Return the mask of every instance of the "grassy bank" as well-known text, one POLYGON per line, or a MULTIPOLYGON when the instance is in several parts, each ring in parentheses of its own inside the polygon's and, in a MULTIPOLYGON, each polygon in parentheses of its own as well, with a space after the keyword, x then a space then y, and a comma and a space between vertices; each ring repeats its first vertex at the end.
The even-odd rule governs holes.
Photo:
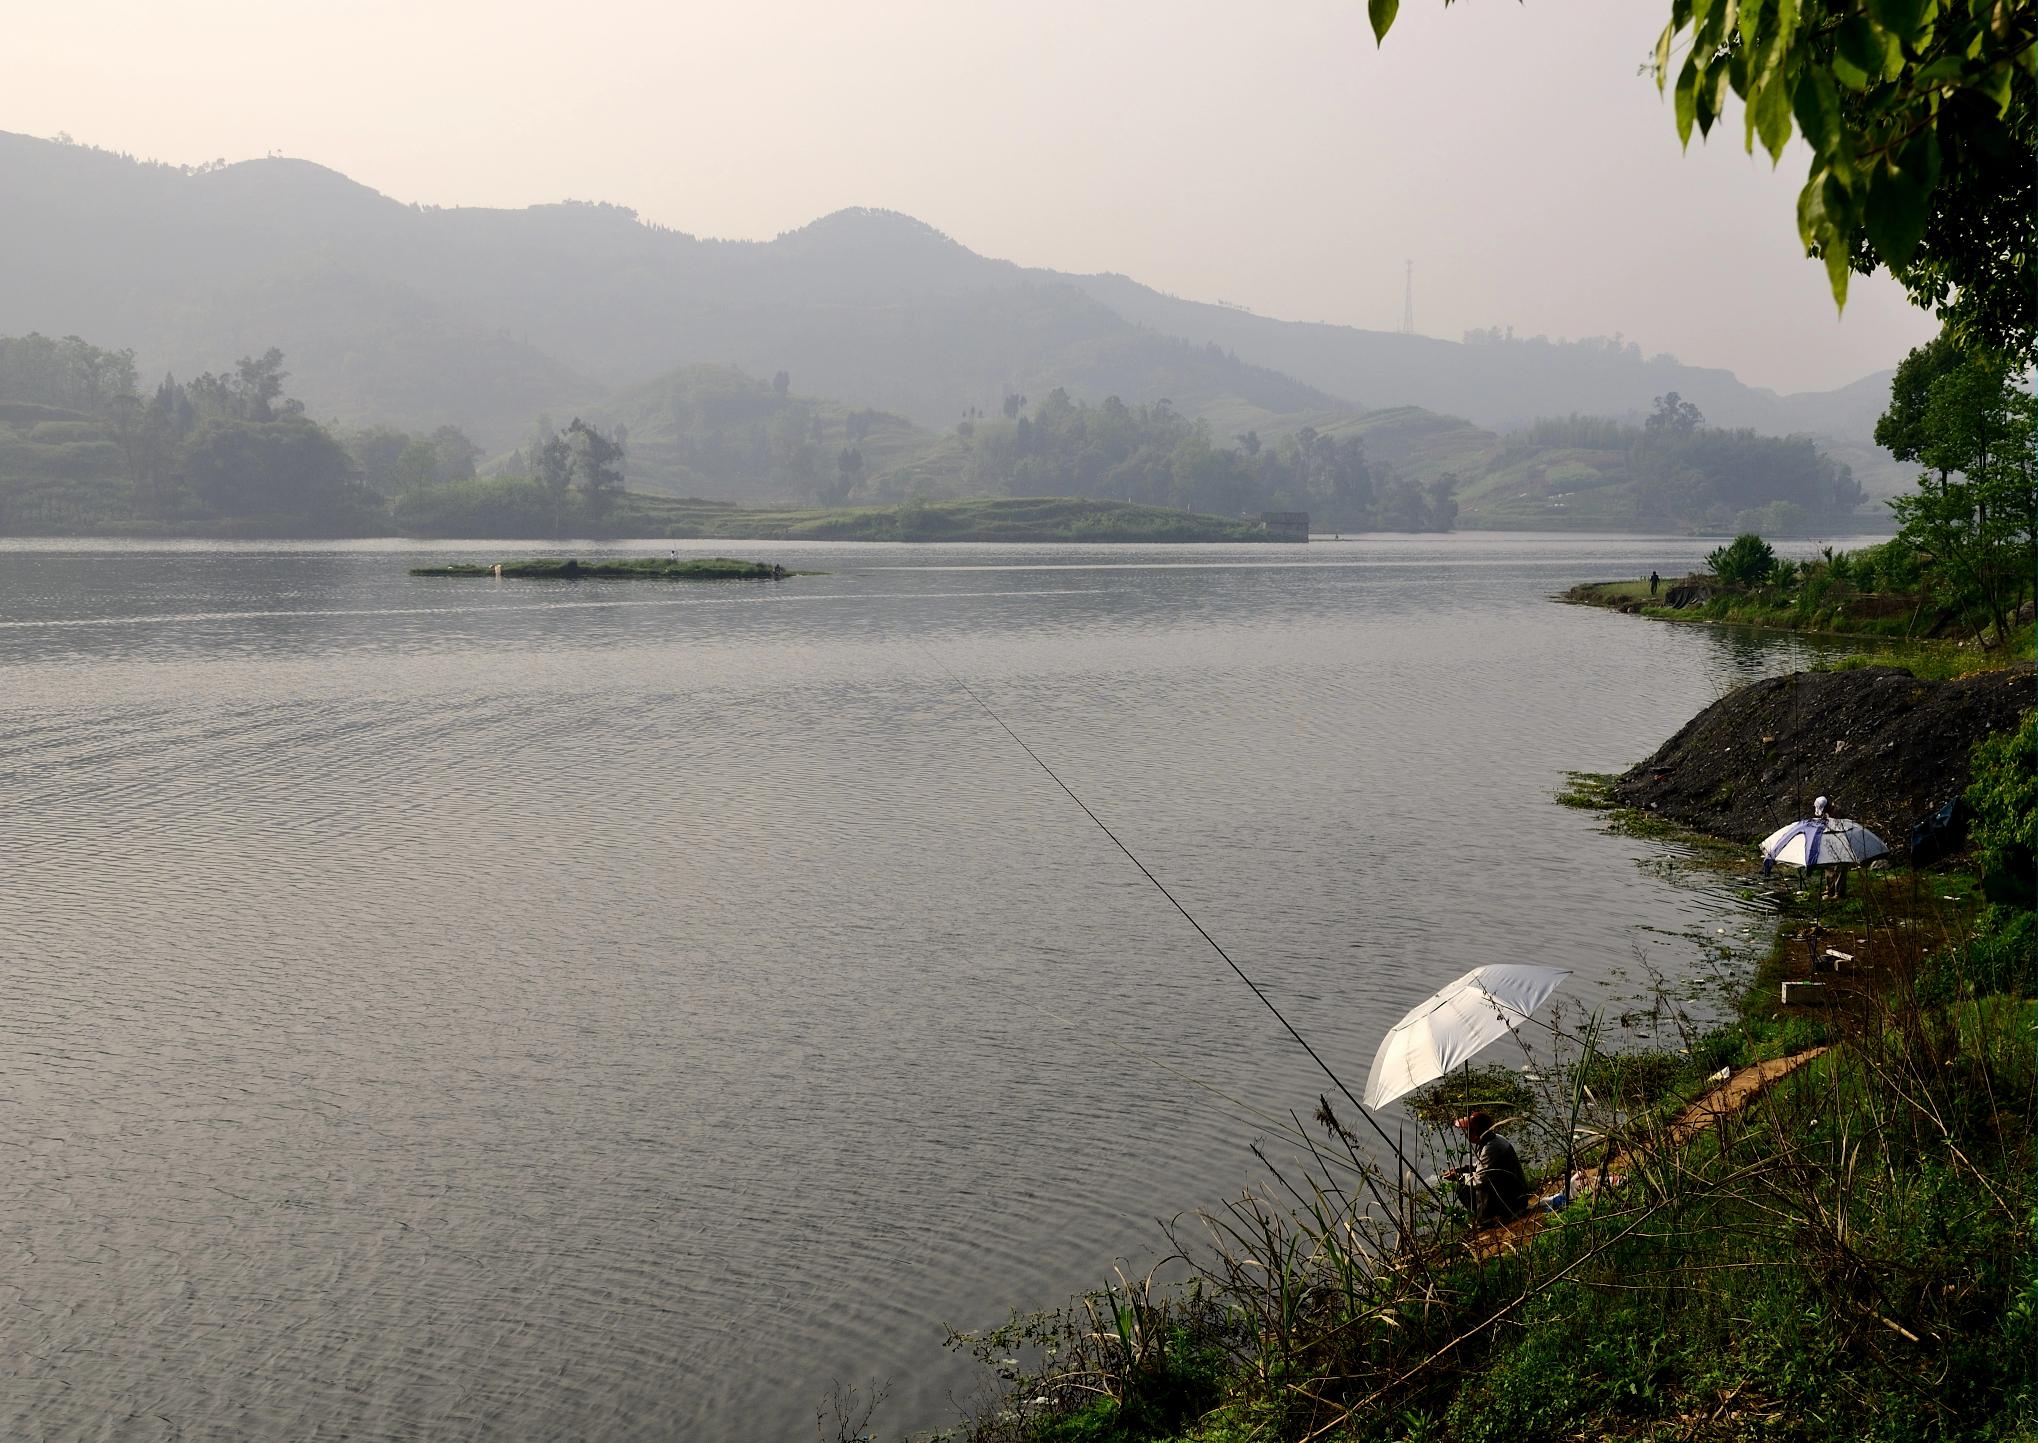
POLYGON ((2012 629, 2005 647, 1991 633, 1981 640, 1951 632, 1944 619, 1916 594, 1857 594, 1821 604, 1799 593, 1767 594, 1721 587, 1711 576, 1696 574, 1662 581, 1653 593, 1647 578, 1584 583, 1569 588, 1559 599, 1652 619, 1803 633, 1861 642, 1872 649, 1826 664, 1838 668, 1869 665, 1901 665, 1924 679, 1947 679, 2001 666, 2006 657, 2031 657, 2038 632, 2028 620, 2012 629), (1672 595, 1693 596, 1701 596, 1673 605, 1672 595))
MULTIPOLYGON (((1009 1381, 999 1400, 959 1434, 978 1443, 1299 1440, 1911 1440, 2031 1438, 2038 1287, 2032 1259, 2034 1074, 2029 897, 2000 900, 2030 862, 2031 727, 1977 756, 1977 848, 1958 868, 1859 875, 1844 902, 1752 872, 1747 845, 1709 842, 1683 852, 1684 864, 1739 870, 1749 900, 1778 918, 1773 944, 1722 975, 1740 988, 1729 1022, 1700 1027, 1664 997, 1680 1047, 1614 1056, 1589 1022, 1533 1068, 1479 1068, 1415 1103, 1425 1160, 1449 1155, 1448 1116, 1476 1102, 1497 1113, 1530 1165, 1556 1187, 1576 1163, 1588 1184, 1530 1234, 1476 1237, 1414 1177, 1379 1165, 1330 1103, 1288 1131, 1302 1164, 1268 1162, 1269 1184, 1168 1231, 1173 1253, 1161 1276, 1116 1278, 1069 1309, 958 1340, 1009 1381), (1815 976, 1826 986, 1818 1006, 1783 1006, 1779 984, 1815 976)), ((1608 812, 1616 829, 1684 841, 1653 816, 1608 812)), ((1569 804, 1603 806, 1603 779, 1574 778, 1569 804)))
POLYGON ((1653 589, 1647 578, 1587 583, 1570 588, 1561 599, 1659 619, 1699 621, 1881 640, 1932 640, 1938 619, 1920 595, 1852 592, 1836 596, 1778 589, 1750 589, 1728 586, 1701 572, 1681 578, 1665 578, 1653 589))

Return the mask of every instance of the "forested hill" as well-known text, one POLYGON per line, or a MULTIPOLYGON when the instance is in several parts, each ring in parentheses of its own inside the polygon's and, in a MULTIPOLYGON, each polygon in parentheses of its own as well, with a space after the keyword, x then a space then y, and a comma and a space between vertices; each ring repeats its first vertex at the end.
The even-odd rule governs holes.
POLYGON ((135 349, 143 373, 189 373, 273 343, 291 357, 295 384, 313 414, 422 426, 454 421, 486 444, 506 444, 540 408, 565 409, 683 363, 731 364, 763 376, 789 369, 806 391, 948 427, 971 406, 996 406, 1008 391, 1070 390, 1250 416, 1342 407, 1342 401, 1283 375, 1130 323, 1071 285, 982 258, 905 218, 841 214, 769 243, 710 241, 643 224, 621 207, 571 203, 511 211, 406 207, 309 162, 273 159, 187 171, 78 147, 0 134, 0 193, 10 197, 9 225, 0 231, 0 331, 113 338, 135 349))
POLYGON ((975 410, 945 433, 915 426, 903 416, 799 395, 783 370, 767 382, 726 366, 688 365, 626 391, 563 428, 541 413, 524 442, 477 474, 482 449, 451 424, 414 434, 386 425, 325 428, 286 390, 287 360, 278 348, 239 358, 232 370, 142 385, 132 352, 34 334, 0 340, 0 535, 115 531, 175 534, 362 534, 387 524, 422 533, 561 534, 570 523, 619 526, 637 513, 619 503, 627 490, 732 502, 834 507, 969 497, 1081 497, 1224 516, 1305 511, 1321 529, 1449 530, 1462 516, 1475 525, 1760 529, 1779 536, 1846 527, 1861 495, 1851 473, 1805 440, 1709 427, 1697 407, 1670 393, 1641 427, 1574 415, 1502 436, 1412 407, 1226 436, 1163 401, 1129 404, 1114 394, 1093 405, 1058 387, 1036 400, 1009 393, 995 413, 975 410))
POLYGON ((970 412, 1063 388, 1078 402, 1170 406, 1226 435, 1332 420, 1357 409, 1416 404, 1498 427, 1558 413, 1638 418, 1658 394, 1680 390, 1719 424, 1839 436, 1866 447, 1871 414, 1856 415, 1846 392, 1780 399, 1720 373, 1642 357, 1624 345, 1559 345, 1494 337, 1479 345, 1282 322, 1170 298, 1119 277, 1073 277, 984 258, 907 216, 846 210, 768 242, 710 241, 647 224, 619 206, 569 203, 513 211, 405 206, 310 162, 279 159, 190 168, 145 163, 80 146, 0 133, 0 194, 8 198, 8 224, 0 229, 0 333, 75 334, 134 348, 144 374, 191 373, 276 345, 291 357, 295 385, 312 414, 354 424, 376 419, 422 430, 455 423, 491 449, 508 445, 540 410, 572 411, 675 366, 713 362, 765 377, 787 370, 801 391, 945 431, 970 412))
POLYGON ((1686 365, 1667 355, 1645 356, 1640 344, 1617 337, 1559 341, 1498 330, 1471 333, 1459 341, 1367 331, 1345 326, 1277 320, 1234 308, 1167 296, 1120 275, 1076 277, 1084 291, 1129 320, 1200 343, 1221 346, 1340 396, 1362 398, 1372 409, 1408 405, 1466 417, 1483 426, 1509 430, 1539 417, 1580 413, 1622 419, 1646 415, 1656 397, 1674 390, 1724 426, 1866 441, 1886 400, 1891 371, 1886 370, 1833 391, 1782 395, 1742 383, 1728 370, 1686 365))

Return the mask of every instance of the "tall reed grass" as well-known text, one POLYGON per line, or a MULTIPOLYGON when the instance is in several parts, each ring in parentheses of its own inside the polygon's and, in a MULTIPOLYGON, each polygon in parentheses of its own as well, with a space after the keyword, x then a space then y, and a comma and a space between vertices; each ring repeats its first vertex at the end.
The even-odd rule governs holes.
MULTIPOLYGON (((1762 1025, 1686 1033, 1679 1063, 1616 1060, 1602 1049, 1595 1020, 1561 1031, 1555 1051, 1530 1063, 1534 1097, 1501 1096, 1517 1147, 1576 1197, 1511 1232, 1476 1235, 1426 1178, 1380 1161, 1326 1102, 1283 1132, 1296 1160, 1265 1155, 1265 1186, 1168 1227, 1168 1262, 1140 1280, 1119 1278, 1075 1307, 959 1343, 1010 1363, 1006 1398, 963 1432, 972 1440, 1509 1440, 1577 1438, 2030 1438, 2038 1313, 2033 1257, 2034 1016, 2029 998, 1916 985, 1934 974, 1929 955, 1961 941, 1930 918, 1889 916, 1887 885, 1860 904, 1888 963, 1886 983, 1845 994, 1819 1029, 1835 1043, 1738 1109, 1693 1110, 1704 1069, 1754 1053, 1762 1025)), ((1424 1172, 1452 1155, 1449 1128, 1423 1123, 1401 1151, 1424 1172)))

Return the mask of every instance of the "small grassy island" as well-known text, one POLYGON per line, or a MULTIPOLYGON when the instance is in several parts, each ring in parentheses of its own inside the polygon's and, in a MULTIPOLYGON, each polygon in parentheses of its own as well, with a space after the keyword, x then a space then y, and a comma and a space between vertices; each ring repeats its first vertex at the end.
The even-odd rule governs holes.
POLYGON ((472 563, 413 568, 410 573, 416 576, 562 579, 727 580, 780 580, 805 573, 790 571, 778 565, 721 557, 680 560, 658 557, 641 557, 582 562, 576 558, 534 558, 491 565, 472 563))

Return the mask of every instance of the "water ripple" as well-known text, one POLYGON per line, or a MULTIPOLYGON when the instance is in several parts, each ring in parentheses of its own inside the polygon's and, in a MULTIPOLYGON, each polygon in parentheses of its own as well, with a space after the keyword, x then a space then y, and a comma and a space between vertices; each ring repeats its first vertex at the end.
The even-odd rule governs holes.
POLYGON ((1684 564, 1693 543, 1473 537, 1371 542, 1317 553, 1000 548, 745 548, 834 573, 773 589, 650 598, 620 588, 509 586, 469 603, 404 572, 415 556, 376 548, 22 546, 0 555, 0 847, 10 878, 0 909, 0 1335, 15 1363, 0 1386, 0 1435, 28 1440, 803 1437, 830 1378, 894 1377, 895 1429, 938 1424, 967 1376, 939 1350, 941 1322, 976 1327, 1101 1279, 1114 1256, 1152 1256, 1152 1217, 1219 1200, 1254 1177, 1252 1108, 1306 1111, 1324 1083, 1190 930, 948 676, 956 671, 1110 823, 1356 1086, 1387 1019, 1471 964, 1520 958, 1573 966, 1576 1001, 1623 994, 1638 946, 1679 960, 1673 937, 1719 907, 1637 871, 1641 848, 1547 802, 1564 769, 1628 763, 1734 678, 1802 656, 1546 603, 1565 580, 1684 564))

